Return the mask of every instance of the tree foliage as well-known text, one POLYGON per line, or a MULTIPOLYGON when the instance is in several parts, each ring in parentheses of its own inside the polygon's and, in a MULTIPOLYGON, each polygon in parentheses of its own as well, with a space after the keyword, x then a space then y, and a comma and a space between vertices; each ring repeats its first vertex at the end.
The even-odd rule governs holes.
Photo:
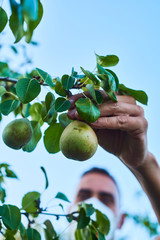
MULTIPOLYGON (((7 116, 14 114, 15 118, 26 118, 30 121, 33 133, 31 139, 26 145, 22 147, 23 151, 30 152, 34 151, 39 141, 43 137, 44 146, 48 152, 53 154, 60 151, 59 143, 60 137, 64 129, 71 121, 67 116, 67 112, 71 105, 69 99, 73 94, 81 92, 83 97, 76 102, 76 108, 78 113, 83 120, 91 123, 96 121, 100 115, 99 106, 103 101, 103 95, 101 89, 108 95, 109 99, 115 102, 117 101, 116 94, 123 94, 130 95, 143 104, 147 105, 148 98, 145 92, 141 90, 133 90, 120 83, 116 73, 109 68, 117 65, 119 61, 118 57, 114 55, 101 56, 96 53, 96 67, 94 71, 87 70, 82 67, 79 74, 73 67, 70 75, 64 73, 63 76, 52 78, 52 73, 48 73, 44 70, 37 68, 28 73, 23 74, 13 71, 7 62, 0 61, 0 121, 7 116), (47 86, 48 91, 44 99, 41 98, 41 91, 44 86, 47 86), (42 132, 42 126, 46 123, 46 129, 42 132)), ((18 233, 21 240, 39 240, 42 238, 40 233, 34 226, 37 217, 42 214, 54 216, 57 220, 61 217, 65 217, 68 222, 77 221, 77 227, 74 238, 77 240, 104 240, 110 229, 110 223, 107 217, 97 209, 95 209, 92 205, 83 203, 76 212, 64 214, 56 214, 48 212, 48 208, 41 205, 41 193, 36 191, 28 192, 23 196, 21 208, 11 204, 5 204, 6 193, 5 186, 5 178, 17 178, 17 175, 13 172, 8 164, 2 163, 0 166, 0 200, 2 204, 0 207, 0 233, 8 240, 15 240, 18 233), (24 226, 22 220, 22 214, 27 218, 28 225, 24 226), (91 219, 94 213, 96 216, 96 220, 91 219)), ((15 38, 15 43, 20 41, 24 36, 27 43, 31 42, 33 32, 40 22, 43 15, 43 7, 40 0, 22 0, 18 2, 15 0, 9 0, 11 11, 11 16, 0 6, 0 32, 3 31, 8 23, 11 30, 15 38)), ((54 227, 49 219, 46 219, 42 226, 46 240, 60 239, 60 235, 55 231, 54 227)), ((157 233, 157 224, 151 224, 148 218, 139 218, 136 216, 127 215, 133 218, 136 222, 143 225, 149 230, 151 235, 157 233)), ((54 198, 69 202, 68 197, 59 191, 54 198)), ((45 190, 47 190, 49 183, 45 168, 41 167, 46 181, 45 190)), ((17 48, 12 44, 12 49, 17 55, 17 48)))

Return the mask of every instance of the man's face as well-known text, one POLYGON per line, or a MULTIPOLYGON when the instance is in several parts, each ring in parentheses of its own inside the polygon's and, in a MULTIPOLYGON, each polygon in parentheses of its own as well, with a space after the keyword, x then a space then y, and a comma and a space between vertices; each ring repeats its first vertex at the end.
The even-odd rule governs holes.
POLYGON ((112 210, 116 216, 119 214, 119 210, 120 204, 119 194, 116 186, 112 179, 107 176, 103 174, 97 173, 89 173, 85 175, 84 175, 81 180, 78 187, 74 203, 74 205, 78 203, 79 202, 86 200, 92 197, 94 197, 98 199, 102 202, 112 210))

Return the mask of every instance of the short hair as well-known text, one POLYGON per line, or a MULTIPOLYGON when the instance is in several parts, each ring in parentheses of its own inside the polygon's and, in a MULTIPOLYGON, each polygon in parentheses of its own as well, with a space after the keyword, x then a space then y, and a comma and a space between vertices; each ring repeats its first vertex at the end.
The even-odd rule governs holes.
POLYGON ((119 194, 120 196, 120 190, 118 185, 115 179, 109 172, 110 171, 105 170, 107 169, 96 167, 94 167, 84 172, 81 176, 81 178, 86 175, 92 173, 96 173, 104 175, 110 178, 115 184, 119 194))

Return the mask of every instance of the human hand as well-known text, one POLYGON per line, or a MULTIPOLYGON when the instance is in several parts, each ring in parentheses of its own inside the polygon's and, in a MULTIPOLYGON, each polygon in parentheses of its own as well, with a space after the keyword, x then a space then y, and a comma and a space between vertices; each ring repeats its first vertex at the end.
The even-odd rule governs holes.
MULTIPOLYGON (((107 95, 103 91, 104 101, 99 107, 101 113, 99 118, 96 122, 89 124, 94 130, 96 134, 98 139, 99 145, 109 152, 121 159, 121 161, 130 168, 135 168, 142 165, 146 158, 148 154, 147 143, 147 122, 144 117, 144 113, 143 108, 137 105, 133 97, 124 95, 126 96, 118 95, 117 98, 118 102, 114 102, 108 99, 107 95)), ((76 113, 75 103, 79 98, 83 96, 82 94, 77 94, 70 98, 72 104, 70 109, 68 113, 68 117, 72 119, 77 119, 81 120, 77 112, 76 113)), ((89 96, 88 92, 84 93, 89 96)))

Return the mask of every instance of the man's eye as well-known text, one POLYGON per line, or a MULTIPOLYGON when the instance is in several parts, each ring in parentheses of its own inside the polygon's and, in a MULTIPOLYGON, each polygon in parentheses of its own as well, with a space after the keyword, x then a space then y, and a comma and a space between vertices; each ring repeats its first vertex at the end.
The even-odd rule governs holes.
POLYGON ((91 193, 89 192, 80 192, 78 195, 78 200, 81 201, 85 200, 91 197, 91 193))
POLYGON ((108 196, 107 197, 103 197, 100 199, 105 205, 109 206, 113 204, 114 202, 113 198, 108 196))

